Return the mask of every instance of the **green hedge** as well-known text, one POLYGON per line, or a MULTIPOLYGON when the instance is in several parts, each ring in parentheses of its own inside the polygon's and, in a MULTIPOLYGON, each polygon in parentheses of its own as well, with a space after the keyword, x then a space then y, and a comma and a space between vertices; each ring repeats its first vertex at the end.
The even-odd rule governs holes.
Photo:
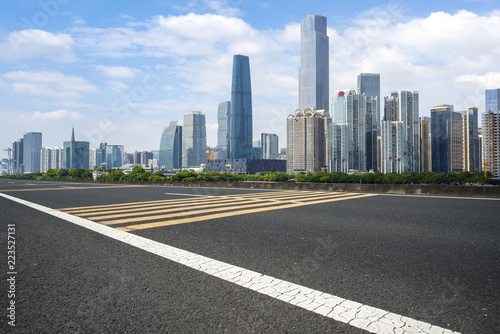
MULTIPOLYGON (((342 183, 387 184, 420 184, 453 185, 475 184, 484 185, 500 185, 500 181, 490 175, 486 179, 482 172, 464 172, 442 173, 424 172, 420 173, 408 172, 400 174, 367 173, 361 174, 348 174, 339 172, 329 173, 325 172, 309 173, 302 172, 294 175, 281 172, 265 173, 260 173, 252 175, 243 175, 228 173, 209 172, 197 173, 193 171, 182 171, 170 177, 166 177, 160 172, 152 173, 145 171, 141 166, 137 166, 127 175, 116 169, 107 169, 107 174, 103 174, 98 177, 99 181, 158 182, 228 182, 261 181, 284 182, 290 181, 303 182, 342 183)), ((82 181, 92 180, 92 170, 86 169, 62 169, 58 170, 52 169, 44 173, 35 173, 19 175, 6 175, 2 178, 25 179, 82 181)))

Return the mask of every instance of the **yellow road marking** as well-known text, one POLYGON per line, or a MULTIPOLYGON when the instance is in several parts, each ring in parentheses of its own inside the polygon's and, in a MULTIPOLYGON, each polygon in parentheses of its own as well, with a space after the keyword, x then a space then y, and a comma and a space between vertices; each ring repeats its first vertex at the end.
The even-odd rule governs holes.
MULTIPOLYGON (((68 213, 74 213, 88 211, 87 209, 91 209, 97 211, 97 209, 103 208, 104 210, 98 210, 103 211, 110 208, 129 207, 133 207, 137 204, 137 207, 142 206, 151 206, 155 205, 159 203, 170 203, 193 202, 193 198, 179 198, 177 199, 161 200, 149 201, 135 202, 129 203, 123 204, 125 203, 102 205, 81 207, 61 208, 57 210, 62 211, 68 213)), ((206 196, 206 198, 200 199, 195 200, 198 201, 203 201, 214 200, 218 199, 222 197, 227 197, 238 196, 236 195, 228 195, 226 196, 206 196)), ((257 194, 265 194, 263 193, 254 193, 257 194)))
MULTIPOLYGON (((156 201, 151 201, 139 202, 114 204, 110 205, 96 206, 68 208, 63 208, 58 210, 68 213, 75 213, 94 212, 110 210, 116 209, 119 210, 123 210, 129 208, 139 208, 143 207, 145 208, 158 205, 165 204, 165 205, 181 203, 192 203, 194 199, 187 199, 183 198, 181 199, 162 200, 156 201)), ((219 197, 209 197, 205 199, 199 199, 196 201, 213 201, 219 199, 219 197)))
MULTIPOLYGON (((217 201, 217 203, 255 200, 263 201, 270 200, 266 197, 256 198, 249 198, 233 197, 222 196, 218 197, 214 197, 207 199, 199 199, 195 200, 191 199, 188 201, 184 200, 165 203, 158 203, 139 205, 132 203, 133 205, 122 204, 120 207, 91 209, 81 210, 71 210, 61 209, 61 211, 68 213, 72 213, 82 217, 113 214, 115 213, 147 211, 148 210, 152 213, 159 213, 164 211, 157 211, 160 210, 165 210, 173 208, 188 206, 197 207, 197 204, 202 204, 217 201), (112 209, 111 212, 107 210, 112 209)), ((319 196, 318 193, 304 195, 304 194, 295 193, 294 195, 282 196, 278 199, 282 200, 298 198, 299 199, 304 200, 310 197, 319 196)), ((106 219, 103 217, 91 217, 90 219, 106 219)), ((341 193, 331 193, 327 196, 330 196, 341 193)), ((220 206, 218 203, 216 206, 220 206)))
POLYGON ((298 207, 307 205, 338 201, 359 198, 377 196, 374 194, 364 194, 362 195, 358 195, 347 197, 324 199, 326 200, 313 201, 305 203, 300 203, 280 205, 273 207, 250 209, 243 210, 202 216, 186 218, 161 222, 157 222, 119 227, 116 229, 128 232, 132 231, 152 228, 172 225, 202 221, 233 216, 254 213, 274 210, 281 209, 298 207))
MULTIPOLYGON (((94 220, 109 219, 115 216, 118 218, 123 217, 137 216, 141 215, 141 217, 120 219, 103 222, 99 222, 105 225, 112 225, 133 222, 148 221, 152 220, 165 219, 184 216, 188 216, 208 213, 215 212, 257 207, 274 206, 281 205, 276 202, 263 201, 259 203, 249 204, 247 200, 234 203, 224 203, 216 205, 205 205, 201 207, 211 207, 222 206, 222 207, 205 210, 196 210, 184 211, 176 213, 163 215, 152 215, 144 216, 144 213, 126 214, 128 213, 111 216, 103 216, 89 217, 86 219, 94 220), (242 203, 248 203, 244 205, 238 205, 242 203)), ((179 211, 179 209, 169 209, 155 212, 156 213, 179 211)), ((331 197, 338 197, 343 195, 332 195, 331 197)), ((325 198, 325 196, 320 197, 314 197, 317 198, 325 198)), ((284 200, 283 203, 287 203, 284 200)))

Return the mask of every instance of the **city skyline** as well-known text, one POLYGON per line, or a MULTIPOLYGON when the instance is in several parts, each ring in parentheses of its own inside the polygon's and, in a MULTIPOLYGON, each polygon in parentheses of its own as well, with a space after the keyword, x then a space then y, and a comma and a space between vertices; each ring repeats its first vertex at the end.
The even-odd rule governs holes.
POLYGON ((248 54, 252 61, 254 140, 262 133, 274 133, 286 139, 286 116, 297 108, 298 69, 300 62, 300 21, 309 14, 323 15, 328 19, 327 33, 330 39, 330 101, 336 90, 356 87, 356 77, 361 73, 381 73, 381 96, 389 96, 391 91, 403 88, 420 91, 420 116, 429 116, 432 107, 441 103, 453 104, 456 111, 478 106, 480 114, 484 113, 484 90, 500 87, 500 49, 491 46, 500 45, 500 39, 494 33, 500 26, 500 12, 486 2, 400 3, 396 6, 383 1, 348 4, 343 9, 321 0, 310 7, 293 3, 278 15, 279 1, 270 1, 252 6, 240 4, 238 9, 225 1, 198 1, 196 6, 190 1, 159 5, 146 4, 141 9, 126 0, 119 10, 100 3, 98 15, 95 3, 57 2, 57 6, 44 8, 35 1, 7 5, 1 16, 0 42, 5 51, 0 57, 0 92, 3 103, 0 107, 1 158, 8 157, 4 151, 25 132, 42 132, 44 147, 61 146, 67 135, 60 131, 76 124, 77 137, 95 147, 101 142, 122 143, 127 151, 155 150, 163 129, 172 120, 182 120, 182 115, 189 110, 199 110, 207 116, 207 142, 211 147, 217 144, 217 107, 219 102, 227 100, 231 82, 231 63, 233 54, 248 54), (450 51, 445 54, 440 52, 442 45, 450 51), (273 20, 264 20, 271 14, 277 17, 273 20), (159 34, 165 38, 157 42, 159 34))

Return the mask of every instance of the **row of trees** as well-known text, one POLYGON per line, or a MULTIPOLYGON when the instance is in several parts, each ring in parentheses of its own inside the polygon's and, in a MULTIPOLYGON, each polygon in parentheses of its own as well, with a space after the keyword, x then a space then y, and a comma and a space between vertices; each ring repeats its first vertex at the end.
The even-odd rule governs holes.
MULTIPOLYGON (((136 165, 130 173, 126 174, 122 171, 117 169, 99 170, 100 174, 97 178, 98 181, 158 182, 241 182, 245 181, 302 182, 345 183, 388 184, 421 184, 454 185, 474 184, 485 185, 500 185, 500 180, 489 175, 485 178, 481 172, 464 172, 442 173, 424 172, 420 173, 408 172, 400 174, 384 174, 378 173, 348 174, 339 172, 331 173, 324 172, 310 173, 301 173, 294 175, 281 172, 265 173, 250 175, 243 175, 228 173, 209 172, 197 173, 193 171, 182 171, 172 176, 168 177, 159 172, 153 173, 148 172, 136 165)), ((35 173, 19 175, 7 175, 2 177, 26 179, 84 181, 92 180, 92 170, 85 169, 56 170, 52 169, 44 173, 35 173)))

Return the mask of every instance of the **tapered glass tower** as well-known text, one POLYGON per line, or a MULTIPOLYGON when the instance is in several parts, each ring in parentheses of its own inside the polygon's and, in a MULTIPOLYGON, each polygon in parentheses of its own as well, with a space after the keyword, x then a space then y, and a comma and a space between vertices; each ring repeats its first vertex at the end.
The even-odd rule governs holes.
POLYGON ((181 168, 182 158, 182 126, 177 125, 178 121, 171 121, 169 127, 165 127, 163 131, 160 144, 159 155, 159 167, 163 169, 176 169, 181 168))
POLYGON ((327 20, 325 16, 309 15, 301 21, 301 63, 299 71, 299 108, 303 109, 308 108, 314 108, 327 111, 329 110, 329 39, 327 35, 327 20))
POLYGON ((231 96, 231 110, 228 116, 228 124, 229 126, 227 135, 228 137, 228 157, 231 159, 252 158, 252 107, 251 84, 250 74, 249 57, 242 55, 234 55, 233 60, 232 85, 231 96))

